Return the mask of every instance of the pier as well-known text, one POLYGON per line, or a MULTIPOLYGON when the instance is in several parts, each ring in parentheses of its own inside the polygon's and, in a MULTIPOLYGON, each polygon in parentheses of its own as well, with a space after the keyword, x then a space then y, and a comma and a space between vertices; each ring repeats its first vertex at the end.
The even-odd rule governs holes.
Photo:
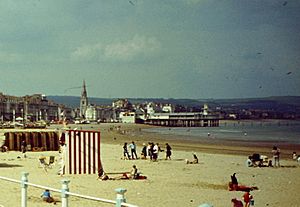
POLYGON ((177 127, 218 127, 219 125, 219 117, 215 115, 204 115, 201 113, 186 112, 188 113, 155 113, 149 116, 144 120, 144 124, 154 125, 158 126, 177 127))

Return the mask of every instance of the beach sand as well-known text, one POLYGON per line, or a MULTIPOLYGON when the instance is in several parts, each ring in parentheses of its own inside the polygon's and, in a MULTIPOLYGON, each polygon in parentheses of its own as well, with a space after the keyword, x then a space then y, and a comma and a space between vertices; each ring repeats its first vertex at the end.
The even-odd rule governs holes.
MULTIPOLYGON (((127 202, 139 206, 151 207, 158 206, 166 207, 181 206, 196 207, 203 203, 210 203, 217 207, 231 207, 231 199, 235 197, 240 199, 244 192, 228 191, 227 186, 231 176, 235 171, 240 184, 250 186, 256 186, 260 189, 251 192, 255 201, 255 206, 271 206, 278 207, 284 206, 295 207, 300 206, 299 196, 300 176, 300 165, 291 159, 291 152, 299 150, 299 146, 283 145, 277 145, 281 149, 284 158, 281 162, 282 168, 249 168, 245 166, 246 156, 255 152, 271 156, 271 150, 273 143, 261 143, 257 144, 245 142, 223 142, 211 140, 193 141, 183 141, 178 137, 173 137, 144 132, 139 129, 151 126, 127 124, 102 124, 98 125, 85 125, 75 126, 79 128, 97 130, 101 130, 101 159, 104 169, 108 173, 113 173, 130 171, 132 164, 136 165, 143 175, 147 176, 147 180, 116 180, 100 181, 96 179, 98 175, 66 175, 62 177, 57 175, 59 165, 57 164, 46 173, 39 165, 38 157, 42 155, 48 156, 53 155, 58 157, 60 153, 51 151, 45 152, 27 152, 27 158, 17 158, 22 152, 0 153, 0 175, 20 180, 21 172, 25 171, 29 173, 29 182, 61 189, 61 179, 70 179, 69 187, 71 192, 108 199, 115 200, 116 196, 115 189, 120 187, 127 189, 126 196, 127 202), (152 162, 148 160, 122 160, 122 146, 125 141, 130 142, 134 140, 137 144, 137 151, 141 152, 142 144, 150 141, 159 142, 163 149, 167 141, 172 147, 172 160, 164 160, 165 152, 160 153, 158 162, 152 162), (191 165, 185 164, 185 159, 193 159, 192 152, 196 153, 199 159, 199 164, 191 165)), ((0 206, 11 207, 20 206, 20 185, 0 180, 0 206)), ((28 187, 28 206, 50 206, 55 204, 42 203, 40 196, 43 190, 36 188, 28 187)), ((69 206, 114 206, 111 204, 105 204, 73 197, 69 198, 69 206)), ((60 201, 60 194, 52 192, 54 198, 60 201)), ((115 173, 108 176, 117 176, 115 173)), ((61 126, 50 126, 54 128, 61 126)), ((60 206, 61 202, 56 204, 60 206)))

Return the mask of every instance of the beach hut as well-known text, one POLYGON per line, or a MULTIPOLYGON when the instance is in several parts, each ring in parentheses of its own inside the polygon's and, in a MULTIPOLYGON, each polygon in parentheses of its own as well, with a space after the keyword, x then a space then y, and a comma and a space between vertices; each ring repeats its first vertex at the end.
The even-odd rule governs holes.
POLYGON ((63 174, 96 174, 102 168, 100 156, 100 131, 73 130, 67 130, 63 137, 65 138, 64 143, 65 143, 62 154, 62 162, 64 166, 63 169, 63 174))
POLYGON ((6 146, 8 150, 17 151, 21 150, 21 143, 24 139, 27 144, 27 150, 30 151, 57 151, 59 148, 59 136, 57 132, 53 131, 25 131, 7 132, 4 134, 5 138, 4 145, 6 146))

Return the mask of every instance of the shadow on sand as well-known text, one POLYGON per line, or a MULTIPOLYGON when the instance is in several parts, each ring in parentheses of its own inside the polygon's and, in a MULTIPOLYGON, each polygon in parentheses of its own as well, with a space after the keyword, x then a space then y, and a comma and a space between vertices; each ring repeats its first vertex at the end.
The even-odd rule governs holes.
POLYGON ((1 163, 0 164, 0 168, 9 168, 18 167, 22 167, 22 165, 13 164, 1 163))

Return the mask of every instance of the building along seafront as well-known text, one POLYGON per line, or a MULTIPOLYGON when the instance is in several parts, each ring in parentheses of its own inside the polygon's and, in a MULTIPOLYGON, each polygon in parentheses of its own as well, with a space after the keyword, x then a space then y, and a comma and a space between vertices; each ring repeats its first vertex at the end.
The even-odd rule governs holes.
POLYGON ((7 95, 0 93, 0 122, 10 121, 14 122, 20 120, 24 122, 28 121, 31 122, 43 120, 45 121, 60 120, 66 117, 71 116, 71 109, 68 108, 61 104, 58 104, 50 100, 48 100, 46 96, 41 94, 28 95, 20 97, 15 96, 7 95))

